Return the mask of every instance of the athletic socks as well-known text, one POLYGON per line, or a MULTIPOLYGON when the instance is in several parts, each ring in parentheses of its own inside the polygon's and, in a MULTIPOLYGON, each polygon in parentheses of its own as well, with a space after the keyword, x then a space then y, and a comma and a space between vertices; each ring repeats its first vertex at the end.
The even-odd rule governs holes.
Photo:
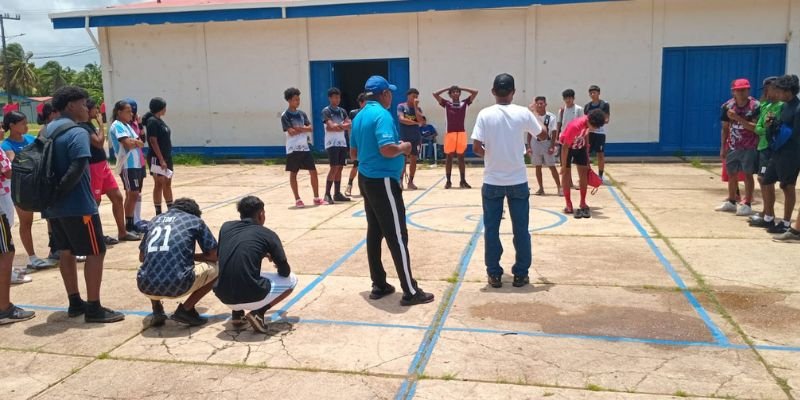
POLYGON ((134 221, 136 222, 141 221, 141 206, 142 204, 141 197, 140 195, 137 201, 134 213, 134 221))
POLYGON ((330 196, 331 192, 332 184, 333 186, 333 181, 327 180, 326 183, 326 189, 325 194, 326 196, 330 196))
POLYGON ((341 193, 341 181, 334 181, 334 193, 339 194, 341 193))
POLYGON ((586 203, 585 199, 586 201, 587 188, 585 187, 581 187, 580 190, 580 200, 581 208, 585 208, 587 207, 586 203))
POLYGON ((162 208, 161 204, 155 204, 154 206, 155 210, 155 214, 158 215, 162 214, 162 208))
POLYGON ((125 217, 126 225, 126 230, 130 232, 131 232, 135 231, 134 218, 132 217, 125 217))
POLYGON ((771 222, 775 220, 775 217, 773 216, 765 215, 763 218, 765 222, 771 222))
POLYGON ((171 201, 166 201, 167 210, 171 210, 173 206, 173 201, 169 200, 171 201))
POLYGON ((564 191, 564 198, 566 203, 566 207, 568 208, 572 208, 571 193, 571 191, 569 187, 566 187, 564 191))

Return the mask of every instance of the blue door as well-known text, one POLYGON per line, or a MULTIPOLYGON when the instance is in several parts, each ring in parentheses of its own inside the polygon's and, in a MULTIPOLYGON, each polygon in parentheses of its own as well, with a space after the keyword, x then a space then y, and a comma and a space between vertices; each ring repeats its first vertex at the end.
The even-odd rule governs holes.
POLYGON ((396 119, 395 110, 398 103, 405 101, 406 93, 410 86, 409 59, 399 59, 324 61, 312 61, 310 65, 311 91, 310 95, 312 108, 309 113, 314 129, 314 150, 319 151, 324 151, 324 129, 321 118, 321 110, 329 104, 327 94, 329 88, 336 86, 343 90, 343 99, 345 108, 354 108, 353 100, 357 94, 363 90, 363 84, 368 76, 376 74, 385 75, 387 79, 398 87, 394 95, 391 113, 396 119), (352 82, 357 77, 363 81, 349 93, 352 82))
POLYGON ((730 85, 733 80, 739 78, 749 78, 752 87, 751 96, 758 98, 761 94, 761 82, 765 77, 784 74, 786 62, 786 44, 768 45, 665 48, 663 60, 660 132, 660 147, 663 152, 680 152, 686 154, 714 154, 719 151, 721 122, 720 121, 720 108, 722 103, 731 97, 730 85))

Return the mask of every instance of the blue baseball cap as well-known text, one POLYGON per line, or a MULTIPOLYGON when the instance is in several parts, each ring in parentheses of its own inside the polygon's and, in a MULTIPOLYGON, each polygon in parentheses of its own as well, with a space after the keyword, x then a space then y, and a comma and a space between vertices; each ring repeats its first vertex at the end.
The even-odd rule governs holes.
POLYGON ((131 107, 133 114, 137 114, 138 109, 138 105, 136 101, 134 99, 130 98, 125 98, 123 101, 127 102, 131 107))
POLYGON ((367 95, 374 95, 379 94, 387 90, 395 91, 397 88, 396 86, 391 84, 383 77, 378 75, 374 75, 369 78, 366 82, 364 87, 367 95))

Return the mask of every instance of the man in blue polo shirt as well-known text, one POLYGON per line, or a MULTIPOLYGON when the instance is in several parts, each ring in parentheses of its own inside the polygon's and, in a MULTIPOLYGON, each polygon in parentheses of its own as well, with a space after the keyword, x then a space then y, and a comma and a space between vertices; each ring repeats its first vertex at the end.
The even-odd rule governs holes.
POLYGON ((364 199, 364 204, 368 225, 366 241, 372 286, 371 299, 376 300, 393 293, 396 289, 386 281, 386 273, 381 260, 381 239, 385 238, 391 253, 403 291, 401 305, 408 306, 433 302, 434 296, 419 288, 411 273, 405 210, 400 182, 405 162, 405 156, 410 154, 412 145, 408 142, 400 142, 395 122, 388 110, 392 103, 392 91, 398 89, 381 76, 371 76, 365 84, 367 103, 353 121, 351 147, 351 157, 358 157, 359 187, 364 199))

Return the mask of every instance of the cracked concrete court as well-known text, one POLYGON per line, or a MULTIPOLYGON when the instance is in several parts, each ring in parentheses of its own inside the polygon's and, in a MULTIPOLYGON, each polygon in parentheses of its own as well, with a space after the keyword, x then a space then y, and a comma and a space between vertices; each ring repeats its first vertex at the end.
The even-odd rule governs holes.
MULTIPOLYGON (((170 398, 397 399, 652 399, 684 397, 754 399, 800 399, 800 277, 797 260, 800 245, 773 243, 765 233, 748 227, 742 218, 711 211, 725 195, 714 165, 704 169, 678 164, 612 164, 606 170, 614 183, 588 199, 594 210, 592 220, 576 220, 562 216, 563 201, 548 184, 548 197, 532 196, 533 288, 491 290, 485 285, 480 197, 481 168, 468 169, 472 190, 443 190, 443 168, 423 168, 416 177, 421 190, 405 192, 413 270, 422 287, 438 296, 434 304, 402 309, 398 294, 375 302, 366 300, 370 286, 363 239, 366 227, 361 202, 294 210, 283 166, 226 165, 176 168, 175 194, 195 198, 204 210, 203 217, 216 233, 224 221, 236 218, 235 201, 251 193, 267 202, 268 225, 280 235, 301 284, 274 315, 269 335, 234 329, 227 320, 228 310, 212 296, 200 301, 201 311, 214 317, 206 327, 189 328, 170 322, 161 329, 148 328, 149 302, 136 290, 137 244, 125 243, 108 250, 103 289, 104 304, 128 313, 125 322, 100 327, 69 319, 64 311, 66 300, 57 269, 32 273, 35 282, 12 288, 12 300, 39 313, 32 321, 0 327, 0 399, 170 398)), ((513 257, 509 220, 503 221, 504 266, 510 267, 513 257)), ((39 220, 33 225, 38 249, 46 248, 45 223, 39 220)), ((100 208, 106 231, 113 233, 109 202, 100 208)), ((146 218, 153 216, 148 192, 143 207, 146 218)), ((311 196, 306 175, 300 183, 305 199, 311 196)), ((18 238, 17 265, 26 261, 18 238)), ((318 167, 323 178, 328 168, 318 167)), ((170 312, 177 302, 166 303, 170 312)))

